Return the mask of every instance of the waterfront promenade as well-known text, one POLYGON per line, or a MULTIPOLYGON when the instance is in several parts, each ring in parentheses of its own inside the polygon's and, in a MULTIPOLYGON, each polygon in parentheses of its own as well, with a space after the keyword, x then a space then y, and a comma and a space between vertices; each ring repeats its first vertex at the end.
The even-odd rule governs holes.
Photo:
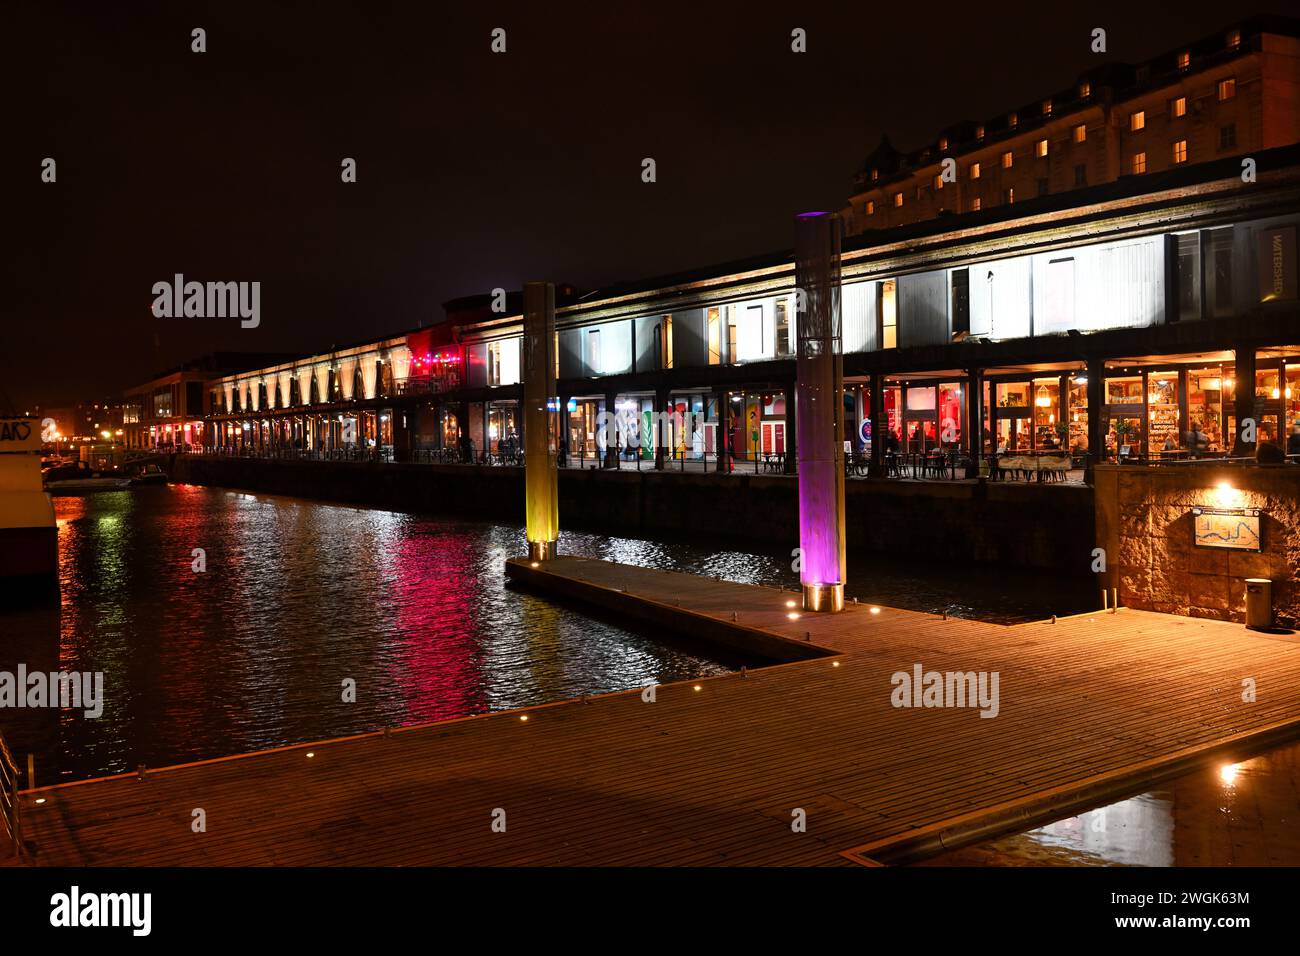
POLYGON ((1010 627, 855 604, 839 616, 801 615, 786 606, 793 593, 577 558, 563 558, 536 568, 513 561, 509 571, 522 585, 594 603, 633 619, 801 661, 657 688, 651 703, 640 690, 326 742, 24 792, 21 802, 30 862, 39 865, 605 865, 817 865, 904 861, 1131 793, 1212 759, 1227 759, 1300 736, 1300 638, 1249 632, 1239 625, 1126 610, 1010 627), (891 674, 923 668, 1000 673, 999 716, 984 720, 977 708, 897 708, 891 705, 891 674), (806 833, 791 827, 796 810, 806 814, 806 833), (207 831, 194 833, 195 809, 202 809, 207 831), (1242 700, 1245 680, 1254 682, 1254 702, 1242 700))

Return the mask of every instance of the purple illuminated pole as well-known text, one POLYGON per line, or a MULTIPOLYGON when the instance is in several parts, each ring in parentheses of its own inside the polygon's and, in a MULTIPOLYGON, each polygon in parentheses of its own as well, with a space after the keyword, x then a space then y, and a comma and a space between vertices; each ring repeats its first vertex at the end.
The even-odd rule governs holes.
POLYGON ((795 272, 798 352, 796 363, 796 419, 802 597, 805 611, 839 611, 843 609, 845 573, 844 464, 842 440, 843 388, 840 317, 840 277, 841 221, 837 213, 813 212, 796 216, 795 272))

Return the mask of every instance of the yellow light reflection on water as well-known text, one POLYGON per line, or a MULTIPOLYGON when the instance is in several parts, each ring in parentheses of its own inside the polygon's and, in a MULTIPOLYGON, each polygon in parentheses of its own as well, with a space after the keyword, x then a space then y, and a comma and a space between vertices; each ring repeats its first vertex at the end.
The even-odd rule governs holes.
POLYGON ((1237 763, 1221 765, 1218 770, 1219 779, 1225 786, 1230 787, 1235 785, 1243 764, 1237 763))

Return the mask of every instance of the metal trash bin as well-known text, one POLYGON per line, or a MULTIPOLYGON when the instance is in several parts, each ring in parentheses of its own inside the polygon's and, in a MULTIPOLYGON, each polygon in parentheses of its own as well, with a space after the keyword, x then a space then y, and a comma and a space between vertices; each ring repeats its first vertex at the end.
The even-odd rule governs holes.
POLYGON ((1273 626, 1272 584, 1270 579, 1250 578, 1245 580, 1246 626, 1251 629, 1266 630, 1273 626))

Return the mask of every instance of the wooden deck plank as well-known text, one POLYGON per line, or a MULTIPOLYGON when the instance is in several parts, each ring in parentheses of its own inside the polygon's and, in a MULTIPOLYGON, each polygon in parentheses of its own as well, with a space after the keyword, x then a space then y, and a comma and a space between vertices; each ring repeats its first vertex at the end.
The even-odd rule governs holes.
POLYGON ((575 558, 561 558, 535 570, 519 562, 511 568, 521 579, 677 629, 760 646, 795 662, 659 687, 655 704, 643 703, 638 690, 308 745, 126 776, 39 789, 24 794, 24 823, 36 865, 580 865, 844 865, 843 851, 923 834, 1002 806, 1052 798, 1099 777, 1141 787, 1175 756, 1244 733, 1300 734, 1300 641, 1252 633, 1239 626, 1124 610, 1012 627, 853 604, 843 614, 788 617, 791 592, 575 558), (920 662, 926 670, 998 671, 1001 713, 987 720, 971 708, 897 709, 890 705, 890 675, 920 662), (1258 680, 1258 702, 1240 700, 1244 676, 1258 680), (208 832, 190 832, 191 809, 207 811, 208 832), (791 832, 791 810, 808 812, 808 833, 791 832), (506 809, 507 832, 491 832, 491 812, 506 809))

